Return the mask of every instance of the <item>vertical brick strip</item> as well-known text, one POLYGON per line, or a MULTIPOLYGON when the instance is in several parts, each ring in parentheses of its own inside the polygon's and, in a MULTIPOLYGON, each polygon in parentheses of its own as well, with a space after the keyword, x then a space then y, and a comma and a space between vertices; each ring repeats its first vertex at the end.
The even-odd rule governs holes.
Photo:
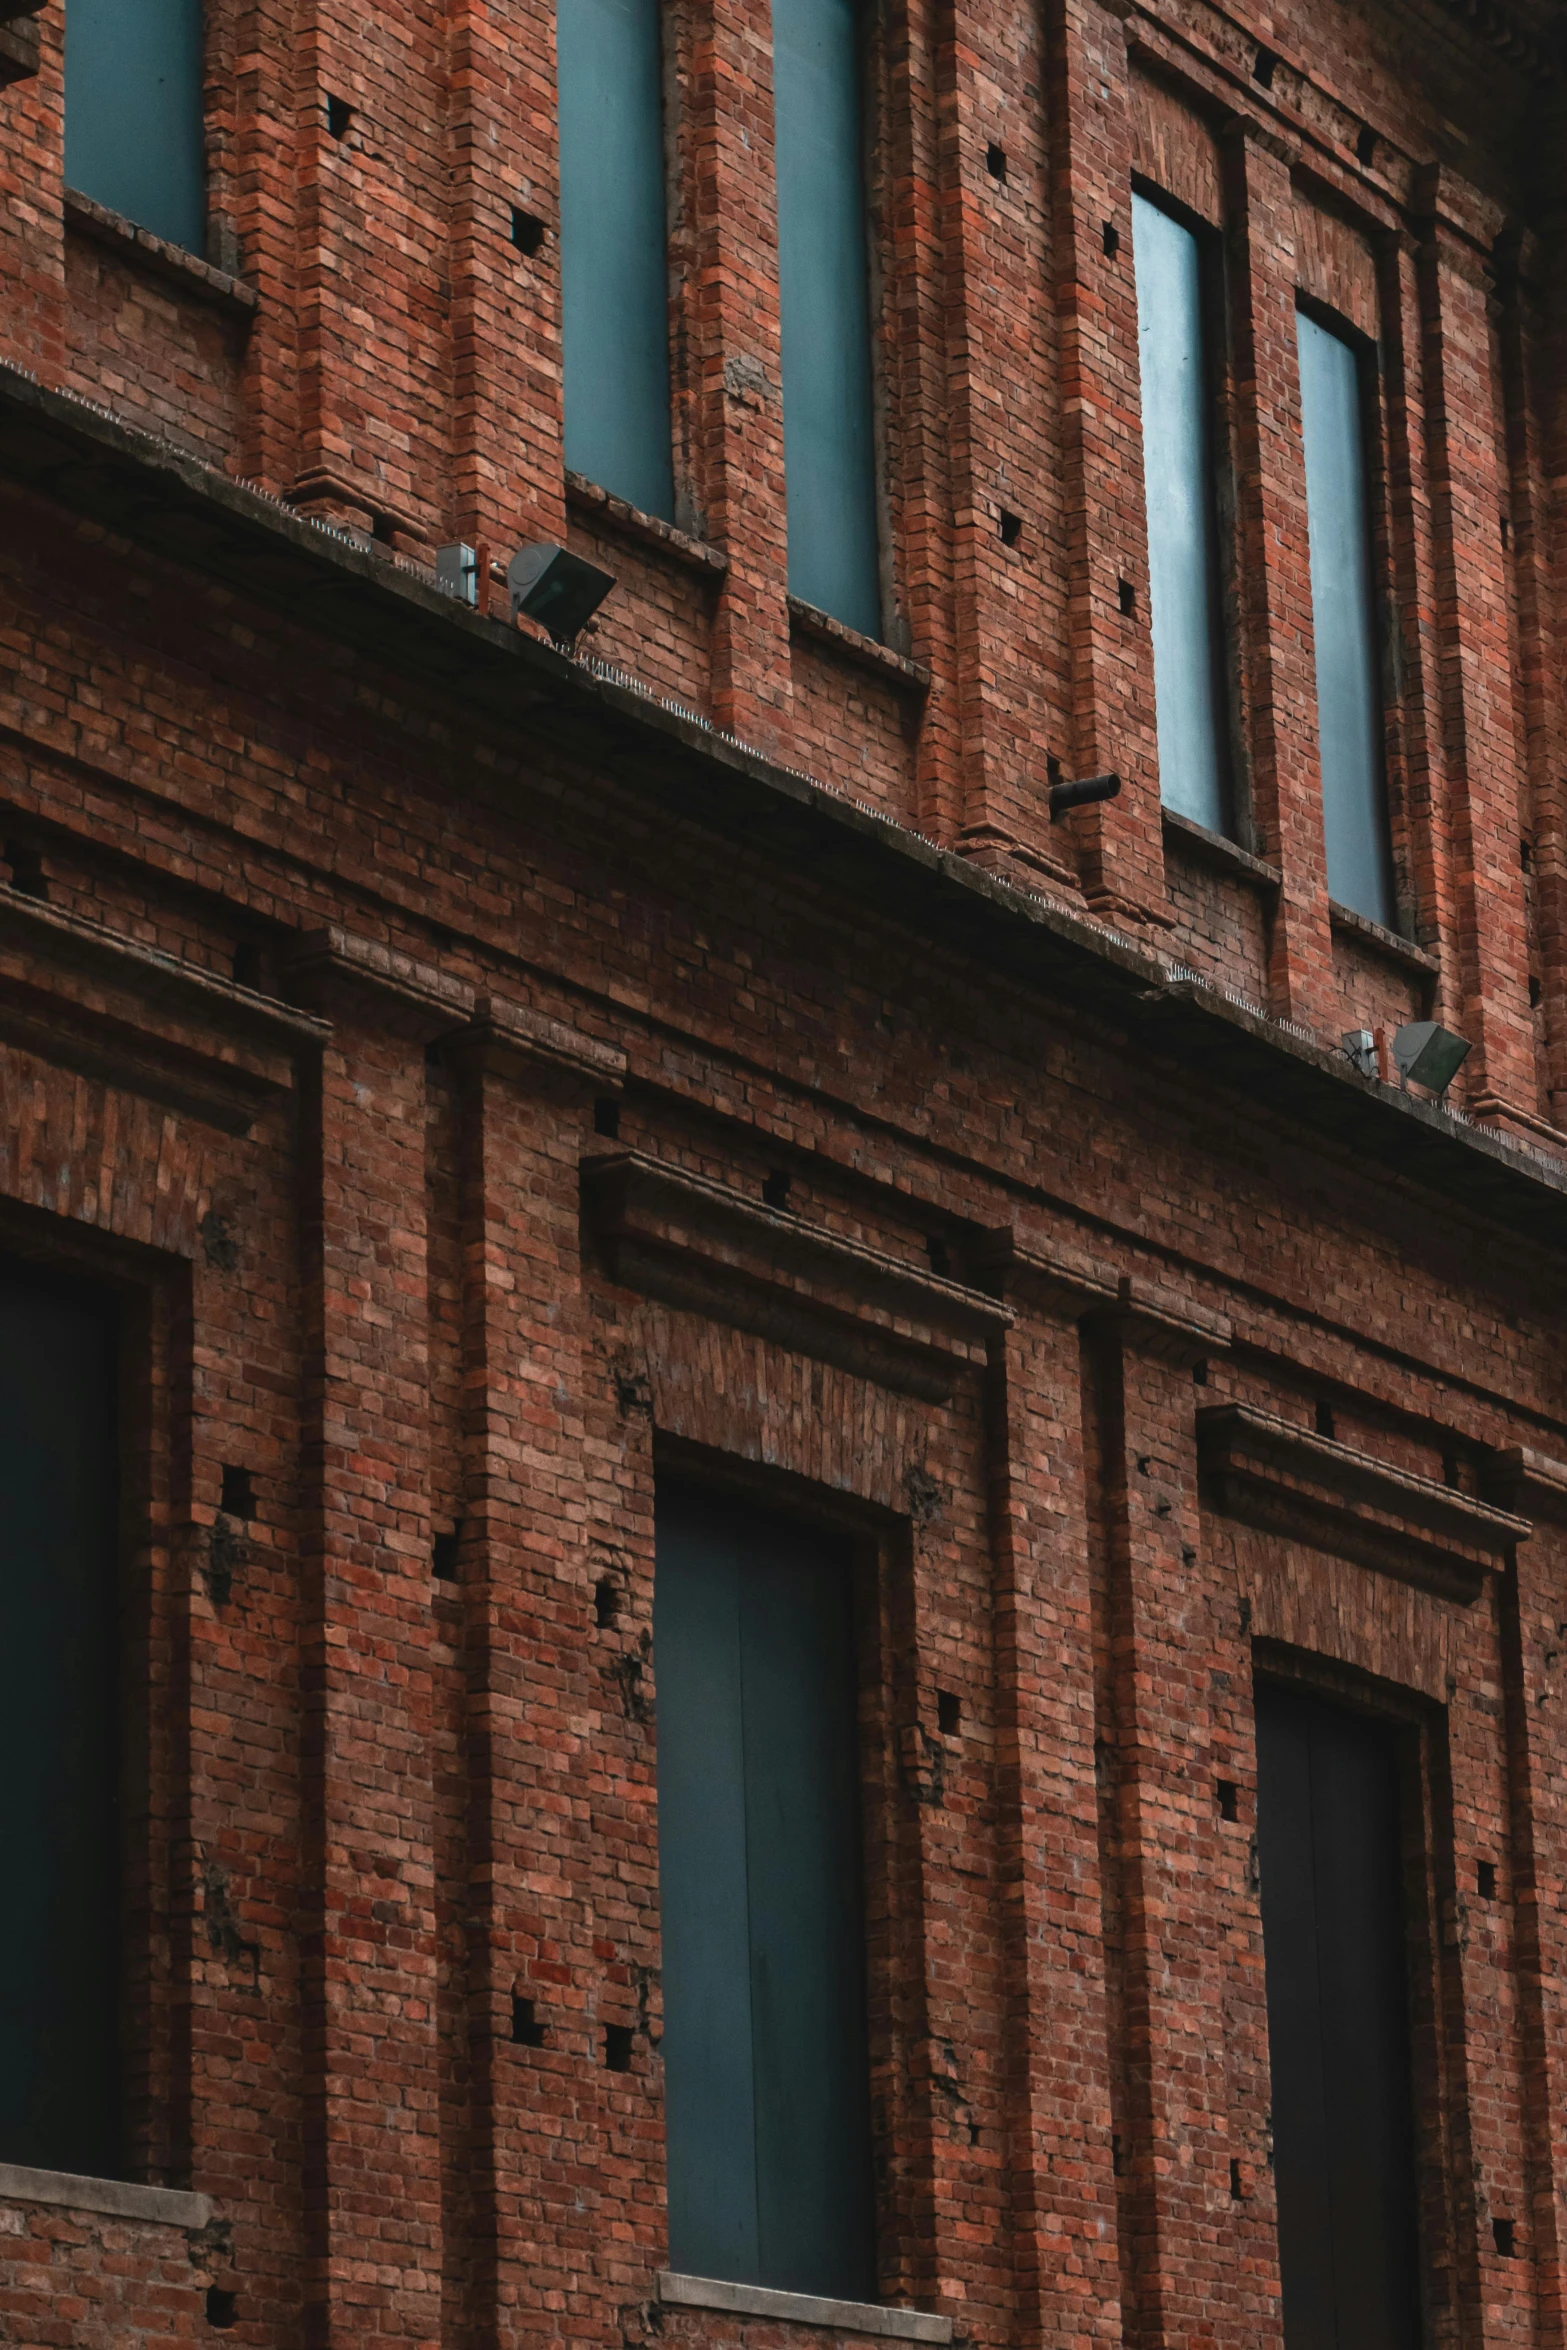
POLYGON ((1107 2027, 1095 1796, 1092 1631, 1084 1509, 1080 1347, 1075 1317, 1085 1295, 1024 1275, 1009 1284, 1021 1318, 996 1351, 991 1392, 996 1629, 998 1866, 1008 1961, 1008 2069, 1012 2186, 1011 2236, 1021 2339, 1040 2342, 1119 2344, 1122 2338, 1109 2094, 1105 2068, 1107 2027))
POLYGON ((313 1906, 302 1955, 307 2096, 305 2175, 313 2341, 325 2350, 436 2344, 440 2330, 441 2215, 439 2178, 430 1644, 423 1032, 394 1005, 341 990, 328 996, 339 1025, 313 1084, 304 1251, 307 1346, 305 1600, 303 1642, 306 1868, 313 1906))

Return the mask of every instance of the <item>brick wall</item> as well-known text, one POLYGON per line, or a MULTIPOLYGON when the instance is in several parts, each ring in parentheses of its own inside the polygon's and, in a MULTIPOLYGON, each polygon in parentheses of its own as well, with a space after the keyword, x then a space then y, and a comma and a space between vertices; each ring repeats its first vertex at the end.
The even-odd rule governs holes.
POLYGON ((1561 60, 1525 0, 1480 28, 1443 0, 1250 17, 1202 5, 880 10, 872 27, 878 372, 894 597, 885 646, 789 607, 783 535, 767 9, 729 0, 669 8, 677 529, 563 473, 549 11, 208 7, 211 248, 185 258, 63 194, 59 0, 0 44, 0 1251, 97 1282, 125 1303, 127 2179, 185 2200, 74 2204, 0 2172, 0 2334, 19 2343, 533 2344, 823 2350, 834 2329, 666 2305, 651 1538, 657 1469, 676 1464, 852 1535, 858 1567, 880 2293, 945 2317, 960 2345, 1281 2343, 1255 1822, 1254 1667, 1373 1706, 1419 1754, 1409 1865, 1428 2339, 1558 2346, 1567 2325, 1567 1732, 1560 1718, 1566 1492, 1562 607, 1561 60), (1159 811, 1129 192, 1136 174, 1221 238, 1228 322, 1218 392, 1240 804, 1234 844, 1159 811), (1323 879, 1293 313, 1302 291, 1377 343, 1374 464, 1400 933, 1330 907, 1323 879), (434 546, 554 534, 617 574, 582 661, 433 592, 434 546), (1434 1014, 1473 1040, 1457 1119, 1345 1064, 1340 1032, 1434 1014), (1121 797, 1052 825, 1048 782, 1112 765, 1121 797), (514 203, 546 223, 531 259, 509 239, 514 203), (605 2026, 630 2030, 630 2071, 603 2064, 605 2026))

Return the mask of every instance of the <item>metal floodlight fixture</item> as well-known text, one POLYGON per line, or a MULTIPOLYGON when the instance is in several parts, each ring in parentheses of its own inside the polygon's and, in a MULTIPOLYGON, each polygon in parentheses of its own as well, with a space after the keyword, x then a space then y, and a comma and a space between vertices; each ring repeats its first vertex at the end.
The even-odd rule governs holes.
POLYGON ((509 562, 507 577, 512 620, 522 613, 542 624, 557 645, 568 646, 590 619, 616 583, 612 575, 554 543, 538 542, 521 547, 509 562))
POLYGON ((1471 1049, 1470 1042, 1433 1020, 1405 1024, 1395 1032, 1392 1042, 1394 1061, 1405 1084, 1412 1082, 1438 1096, 1446 1091, 1471 1049))
POLYGON ((1070 782, 1062 782, 1052 785, 1049 796, 1050 819, 1055 820, 1078 807, 1108 800, 1118 795, 1121 788, 1121 779, 1118 773, 1112 772, 1070 782))

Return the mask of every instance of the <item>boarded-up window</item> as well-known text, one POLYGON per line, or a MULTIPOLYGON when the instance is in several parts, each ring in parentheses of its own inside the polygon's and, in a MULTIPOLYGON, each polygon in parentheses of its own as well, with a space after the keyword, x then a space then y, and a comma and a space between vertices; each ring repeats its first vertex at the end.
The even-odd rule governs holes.
POLYGON ((774 85, 789 588, 793 594, 870 637, 880 636, 882 621, 873 420, 860 20, 856 0, 773 0, 774 85))
POLYGON ((1197 236, 1158 205, 1136 195, 1133 200, 1150 597, 1161 796, 1167 805, 1214 831, 1228 830, 1229 799, 1218 586, 1217 520, 1211 449, 1210 364, 1207 346, 1203 251, 1197 236))
POLYGON ((1384 791, 1383 727, 1372 581, 1372 552, 1359 353, 1349 342, 1301 312, 1297 314, 1322 795, 1328 891, 1332 899, 1386 926, 1394 922, 1394 899, 1384 791))
POLYGON ((202 0, 71 0, 65 12, 65 176, 67 185, 170 242, 199 255, 205 248, 204 74, 202 0))
POLYGON ((565 455, 567 466, 648 514, 674 519, 669 362, 668 283, 659 0, 560 0, 557 25, 565 455))
POLYGON ((118 1601, 115 1556, 114 1330, 111 1317, 91 1302, 0 1268, 0 1786, 0 1881, 5 1887, 5 1931, 0 1937, 0 2161, 91 2175, 115 2176, 121 2160, 118 2047, 120 1871, 117 1790, 118 1601))
POLYGON ((657 1698, 659 1844, 670 2261, 683 2272, 864 2300, 874 2292, 855 1679, 849 1565, 835 1545, 772 1517, 661 1485, 658 1502, 654 1645, 657 1698))
POLYGON ((1261 1888, 1272 2089, 1272 2119, 1286 2350, 1415 2350, 1420 2340, 1400 1789, 1393 1734, 1385 1727, 1302 1693, 1260 1683, 1256 1692, 1261 1888))

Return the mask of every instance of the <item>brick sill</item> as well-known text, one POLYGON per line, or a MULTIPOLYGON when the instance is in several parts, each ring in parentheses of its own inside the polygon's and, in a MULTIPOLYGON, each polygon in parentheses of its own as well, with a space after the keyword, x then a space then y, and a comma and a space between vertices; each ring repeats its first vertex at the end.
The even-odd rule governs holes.
POLYGON ((926 2312, 826 2298, 662 2271, 657 2278, 658 2298, 663 2305, 705 2309, 812 2325, 839 2331, 934 2345, 951 2344, 952 2320, 926 2312))
POLYGON ((1277 890, 1282 886, 1282 874, 1278 868, 1254 855, 1229 838, 1166 806, 1160 809, 1164 830, 1190 848, 1192 852, 1229 871, 1260 889, 1277 890))
POLYGON ((184 2191, 0 2163, 0 2202, 30 2202, 102 2214, 122 2219, 194 2230, 206 2227, 213 2213, 208 2196, 184 2191))
POLYGON ((255 288, 146 230, 124 216, 74 190, 66 189, 62 197, 66 229, 103 245, 171 283, 184 292, 221 309, 248 323, 260 305, 255 288))
POLYGON ((933 673, 924 665, 865 635, 791 594, 787 599, 791 628, 825 643, 907 691, 923 695, 930 691, 933 673))
POLYGON ((691 536, 661 518, 642 511, 583 476, 568 470, 565 477, 567 505, 592 518, 604 528, 655 550, 716 581, 726 574, 730 564, 725 552, 691 536))
POLYGON ((1353 939, 1385 957, 1424 977, 1437 977, 1440 971, 1439 960, 1417 944, 1351 908, 1330 900, 1329 918, 1332 931, 1353 939))

